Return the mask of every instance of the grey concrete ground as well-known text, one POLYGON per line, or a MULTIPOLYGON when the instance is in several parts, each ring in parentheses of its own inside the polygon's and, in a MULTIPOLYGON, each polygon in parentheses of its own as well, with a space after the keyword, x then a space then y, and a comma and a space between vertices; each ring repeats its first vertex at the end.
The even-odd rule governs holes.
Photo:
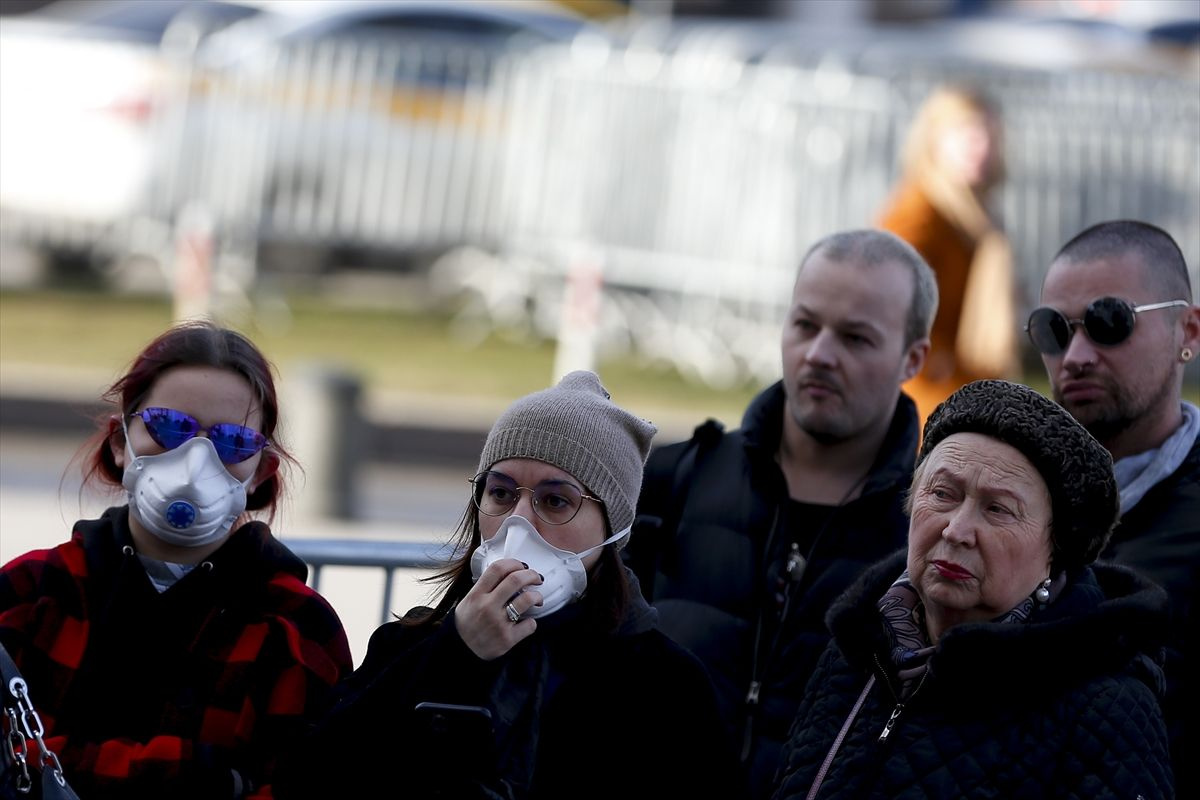
MULTIPOLYGON (((96 517, 107 505, 123 502, 120 497, 108 498, 80 492, 79 470, 70 463, 82 438, 6 431, 0 434, 0 564, 28 550, 53 546, 65 540, 75 519, 96 517)), ((346 538, 409 541, 446 541, 458 521, 468 496, 465 473, 463 469, 367 464, 362 467, 358 492, 363 520, 349 521, 318 517, 297 508, 285 507, 272 528, 285 542, 290 538, 346 538)), ((370 634, 378 624, 383 586, 382 570, 327 566, 322 572, 320 588, 342 618, 348 634, 356 666, 362 660, 370 634)), ((402 569, 395 574, 391 606, 398 614, 428 599, 430 587, 417 582, 427 571, 402 569)))

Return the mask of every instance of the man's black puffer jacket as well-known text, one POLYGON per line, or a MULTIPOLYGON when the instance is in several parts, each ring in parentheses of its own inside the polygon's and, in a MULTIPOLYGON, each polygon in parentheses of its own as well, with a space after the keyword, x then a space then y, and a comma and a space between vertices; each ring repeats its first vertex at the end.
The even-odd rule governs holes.
POLYGON ((902 505, 911 480, 919 430, 914 403, 901 393, 889 430, 858 496, 838 508, 809 509, 801 520, 787 517, 788 488, 776 458, 782 434, 786 398, 780 382, 760 393, 747 409, 740 429, 696 444, 706 434, 698 428, 695 440, 654 450, 648 462, 634 532, 624 557, 640 578, 647 597, 659 612, 660 629, 699 657, 712 675, 733 749, 742 749, 747 731, 751 738, 743 758, 751 786, 749 797, 766 798, 778 761, 780 750, 808 679, 829 638, 824 618, 834 600, 867 568, 904 545, 909 524, 902 505), (786 581, 782 576, 791 544, 805 533, 814 539, 801 580, 786 581), (700 450, 680 486, 675 486, 677 467, 690 445, 700 450), (746 702, 752 681, 760 687, 756 706, 746 702))

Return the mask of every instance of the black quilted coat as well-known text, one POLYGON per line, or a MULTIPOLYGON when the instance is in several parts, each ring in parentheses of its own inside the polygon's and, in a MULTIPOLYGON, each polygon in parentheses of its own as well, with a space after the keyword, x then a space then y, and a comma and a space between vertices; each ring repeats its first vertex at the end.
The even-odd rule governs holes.
POLYGON ((1023 624, 962 623, 944 634, 930 662, 930 673, 898 715, 885 743, 878 738, 897 708, 896 681, 876 603, 905 566, 902 553, 872 568, 831 610, 828 620, 835 639, 824 653, 805 694, 777 775, 776 800, 804 799, 842 724, 872 674, 877 679, 829 769, 817 797, 844 800, 855 798, 1054 798, 1146 798, 1173 798, 1166 734, 1156 695, 1161 689, 1162 673, 1157 665, 1164 633, 1166 599, 1162 590, 1123 567, 1096 565, 1078 574, 1056 601, 1023 624))

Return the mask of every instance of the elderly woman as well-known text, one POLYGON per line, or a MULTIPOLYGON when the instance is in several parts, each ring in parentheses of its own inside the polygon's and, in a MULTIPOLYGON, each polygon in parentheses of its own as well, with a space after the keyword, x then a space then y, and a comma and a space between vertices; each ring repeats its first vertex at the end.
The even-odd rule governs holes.
POLYGON ((654 426, 613 404, 594 373, 571 372, 556 387, 519 399, 498 419, 485 442, 458 540, 460 558, 445 572, 445 590, 435 608, 414 608, 403 620, 386 624, 373 634, 364 663, 341 688, 341 702, 290 766, 276 797, 610 798, 735 796, 733 755, 720 750, 727 738, 718 721, 715 694, 700 662, 655 629, 655 616, 616 553, 630 530, 654 426))
POLYGON ((901 553, 868 570, 827 616, 833 637, 807 689, 781 763, 776 798, 970 798, 1172 797, 1165 733, 1157 698, 1163 677, 1157 662, 1164 630, 1165 593, 1125 568, 1094 564, 1118 512, 1110 456, 1066 411, 1027 387, 989 379, 964 386, 936 409, 927 424, 910 495, 911 520, 907 561, 901 553))

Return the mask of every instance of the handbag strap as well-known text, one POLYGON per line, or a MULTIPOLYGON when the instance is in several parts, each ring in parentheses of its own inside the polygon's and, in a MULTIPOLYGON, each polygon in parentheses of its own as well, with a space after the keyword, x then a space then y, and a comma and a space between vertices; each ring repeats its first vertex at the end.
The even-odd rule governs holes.
POLYGON ((22 676, 14 661, 4 646, 0 641, 0 678, 3 682, 3 689, 7 705, 8 699, 9 683, 14 678, 21 678, 22 676))
POLYGON ((20 796, 30 794, 34 786, 35 771, 31 774, 28 759, 28 740, 22 729, 23 715, 10 681, 21 680, 21 674, 4 645, 0 643, 0 731, 4 741, 0 745, 0 775, 8 775, 5 781, 12 781, 12 786, 20 796))
POLYGON ((875 675, 872 674, 848 715, 842 727, 831 746, 818 772, 814 782, 805 800, 814 800, 833 761, 854 720, 859 712, 876 680, 875 675))
POLYGON ((3 682, 0 692, 3 696, 3 706, 12 728, 7 734, 15 739, 8 741, 11 748, 9 753, 19 765, 24 782, 30 781, 30 776, 26 768, 25 741, 32 738, 37 743, 43 778, 43 796, 56 797, 66 800, 78 800, 77 796, 67 784, 61 764, 56 753, 47 746, 43 738, 45 731, 42 721, 33 705, 26 682, 4 645, 0 642, 0 678, 3 682), (14 745, 19 740, 19 750, 14 745), (21 730, 17 729, 18 720, 21 730))

